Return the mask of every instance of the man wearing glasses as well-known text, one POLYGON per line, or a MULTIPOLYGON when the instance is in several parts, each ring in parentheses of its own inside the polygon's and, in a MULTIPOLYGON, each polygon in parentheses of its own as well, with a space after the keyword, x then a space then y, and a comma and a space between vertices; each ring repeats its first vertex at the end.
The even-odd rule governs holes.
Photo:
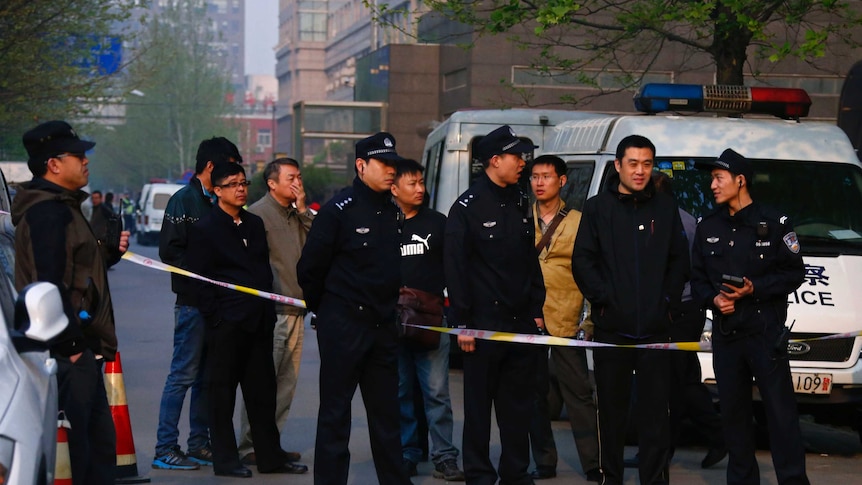
POLYGON ((74 485, 99 485, 115 483, 116 443, 114 427, 102 375, 102 361, 114 361, 117 347, 113 312, 106 269, 118 261, 128 246, 128 232, 121 232, 118 248, 106 248, 99 244, 79 206, 89 195, 80 189, 88 183, 88 158, 84 153, 96 144, 81 140, 69 124, 62 121, 48 121, 23 134, 23 142, 29 156, 28 166, 34 178, 20 189, 12 205, 12 220, 16 226, 15 249, 15 284, 18 291, 35 281, 49 281, 60 288, 69 324, 63 333, 51 342, 51 352, 58 364, 59 405, 72 425, 69 431, 69 450, 74 485))
MULTIPOLYGON (((279 431, 275 423, 276 386, 272 358, 273 330, 276 317, 273 301, 216 285, 194 281, 198 294, 198 307, 206 322, 205 337, 208 358, 205 365, 214 473, 221 476, 251 477, 251 471, 240 463, 234 431, 233 418, 237 386, 241 385, 254 443, 258 471, 262 473, 305 473, 308 467, 290 462, 285 452, 281 449, 279 431)), ((249 183, 241 164, 219 164, 212 169, 212 184, 217 200, 216 205, 190 229, 189 245, 195 249, 187 254, 188 270, 219 281, 271 292, 273 279, 269 261, 269 251, 263 219, 242 209, 247 201, 249 183)))
MULTIPOLYGON (((152 467, 157 469, 188 470, 198 469, 202 465, 212 466, 212 453, 209 443, 207 409, 203 391, 204 343, 204 321, 197 307, 197 293, 191 279, 171 273, 171 288, 177 296, 174 308, 175 323, 172 361, 161 398, 157 439, 152 467), (190 388, 188 454, 184 453, 178 443, 179 434, 178 425, 185 397, 190 388)), ((215 166, 231 163, 242 163, 242 158, 234 144, 224 137, 214 137, 200 142, 196 156, 195 175, 188 184, 173 195, 167 205, 160 234, 159 255, 163 263, 186 269, 186 255, 190 248, 188 237, 191 226, 210 211, 214 202, 211 174, 215 166)))

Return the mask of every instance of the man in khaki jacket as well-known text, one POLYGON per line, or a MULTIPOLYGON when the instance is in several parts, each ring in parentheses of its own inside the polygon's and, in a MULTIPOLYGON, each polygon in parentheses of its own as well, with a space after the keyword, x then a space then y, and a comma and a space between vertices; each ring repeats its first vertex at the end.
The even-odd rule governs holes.
MULTIPOLYGON (((249 207, 249 211, 263 219, 270 252, 270 263, 273 273, 273 292, 295 298, 303 298, 302 291, 297 280, 296 266, 315 215, 314 211, 308 208, 299 165, 296 160, 284 157, 270 162, 264 170, 264 180, 268 188, 268 193, 249 207)), ((295 392, 300 364, 304 331, 304 309, 284 304, 276 304, 277 319, 274 330, 273 351, 277 387, 276 396, 276 424, 281 432, 287 419, 295 392)), ((240 439, 238 450, 244 465, 254 465, 256 461, 247 417, 243 411, 240 439)), ((288 460, 294 462, 301 459, 300 453, 288 452, 288 460)))
MULTIPOLYGON (((536 199, 534 210, 536 228, 535 237, 540 264, 546 288, 546 296, 543 309, 546 329, 553 336, 574 338, 582 327, 586 335, 592 335, 591 322, 579 325, 584 299, 572 275, 572 252, 582 213, 573 209, 567 209, 560 195, 561 188, 566 184, 566 163, 556 156, 544 155, 534 160, 531 170, 531 187, 536 199)), ((596 412, 584 348, 552 346, 551 356, 584 473, 588 481, 600 481, 596 412)), ((542 352, 538 368, 537 410, 531 425, 531 446, 536 467, 532 474, 532 479, 544 479, 556 476, 557 453, 550 424, 547 396, 548 390, 548 365, 547 352, 542 352)))

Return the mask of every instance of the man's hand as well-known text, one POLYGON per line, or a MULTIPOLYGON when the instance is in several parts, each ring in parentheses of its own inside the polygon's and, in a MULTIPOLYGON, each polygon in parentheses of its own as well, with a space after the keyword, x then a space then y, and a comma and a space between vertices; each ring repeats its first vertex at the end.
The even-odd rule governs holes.
POLYGON ((119 249, 120 253, 125 253, 128 249, 129 245, 130 231, 122 231, 120 234, 119 249))
POLYGON ((720 313, 724 315, 728 315, 735 312, 735 301, 725 296, 723 291, 713 298, 713 303, 720 313))
POLYGON ((538 329, 540 329, 543 331, 545 331, 546 330, 543 318, 534 318, 535 323, 538 329))
POLYGON ((722 289, 720 291, 721 295, 725 296, 728 300, 737 300, 746 296, 753 294, 754 289, 753 284, 748 278, 744 277, 743 280, 743 286, 738 288, 728 285, 722 285, 722 289))
POLYGON ((82 352, 77 353, 69 357, 70 362, 74 364, 80 358, 82 354, 82 352))
POLYGON ((473 337, 458 335, 457 340, 459 347, 462 351, 467 353, 475 351, 475 338, 473 337))
POLYGON ((306 193, 305 193, 301 178, 296 178, 290 187, 293 192, 296 198, 295 205, 296 203, 296 208, 299 213, 303 213, 307 210, 306 201, 306 193))

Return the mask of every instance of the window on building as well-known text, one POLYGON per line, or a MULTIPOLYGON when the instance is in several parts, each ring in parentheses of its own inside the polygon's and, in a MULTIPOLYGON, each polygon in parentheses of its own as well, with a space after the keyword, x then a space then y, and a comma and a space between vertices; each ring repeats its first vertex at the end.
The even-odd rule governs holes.
POLYGON ((467 69, 460 69, 444 74, 443 81, 443 88, 444 92, 453 90, 467 86, 467 69))
POLYGON ((270 129, 259 129, 257 133, 257 145, 268 147, 270 147, 272 143, 272 134, 270 129))
POLYGON ((673 73, 669 71, 661 71, 645 73, 641 71, 635 71, 584 69, 574 71, 559 69, 542 69, 524 66, 514 66, 512 73, 512 84, 519 87, 538 87, 562 89, 621 89, 631 84, 631 81, 642 76, 642 80, 636 84, 651 83, 670 83, 674 82, 673 73))

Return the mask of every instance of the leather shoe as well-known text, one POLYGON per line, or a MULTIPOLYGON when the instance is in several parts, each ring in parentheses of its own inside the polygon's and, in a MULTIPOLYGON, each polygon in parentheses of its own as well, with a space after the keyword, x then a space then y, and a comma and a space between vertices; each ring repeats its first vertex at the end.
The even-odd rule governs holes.
POLYGON ((727 454, 727 449, 723 447, 721 448, 710 448, 708 452, 702 461, 701 466, 704 469, 709 468, 723 460, 727 454))
POLYGON ((252 471, 242 465, 233 469, 227 470, 215 470, 214 472, 216 476, 225 476, 241 478, 252 478, 252 471))
POLYGON ((308 471, 308 467, 302 464, 291 462, 287 462, 282 465, 274 470, 260 471, 260 473, 271 474, 303 474, 308 471))
POLYGON ((557 475, 555 470, 550 470, 546 469, 544 470, 540 469, 536 469, 530 473, 530 477, 535 480, 538 480, 554 478, 557 475))
POLYGON ((301 460, 301 455, 299 452, 291 451, 285 451, 284 454, 285 457, 288 462, 297 462, 301 460))

